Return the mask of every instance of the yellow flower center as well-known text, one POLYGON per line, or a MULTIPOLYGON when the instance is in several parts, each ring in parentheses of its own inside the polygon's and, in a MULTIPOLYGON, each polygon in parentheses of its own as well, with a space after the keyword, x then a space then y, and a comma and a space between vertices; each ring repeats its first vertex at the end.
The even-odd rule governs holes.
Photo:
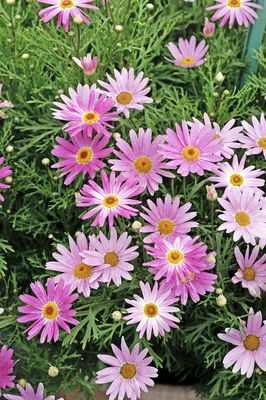
POLYGON ((124 379, 130 379, 134 378, 137 372, 136 367, 134 364, 130 363, 126 363, 124 364, 123 364, 120 370, 120 373, 124 379))
POLYGON ((195 58, 191 57, 186 57, 182 59, 181 62, 182 65, 190 65, 194 63, 195 63, 195 58))
POLYGON ((109 208, 112 208, 118 206, 119 202, 119 198, 115 195, 107 195, 103 200, 103 205, 109 208))
POLYGON ((227 5, 230 7, 235 8, 239 8, 241 5, 241 0, 228 0, 227 5))
POLYGON ((106 253, 104 257, 104 261, 106 264, 110 264, 112 267, 116 267, 119 262, 119 257, 117 253, 113 252, 110 252, 106 253))
POLYGON ((163 219, 159 222, 157 230, 161 233, 159 234, 169 235, 173 233, 174 231, 175 226, 173 222, 169 219, 163 219))
POLYGON ((170 263, 174 264, 178 264, 180 262, 184 259, 184 253, 178 250, 170 250, 167 255, 167 259, 170 263))
POLYGON ((93 156, 93 152, 91 148, 87 147, 82 147, 78 152, 76 156, 78 163, 83 164, 90 162, 93 156))
POLYGON ((243 271, 243 276, 245 280, 249 281, 253 281, 255 279, 256 275, 256 274, 254 270, 252 267, 245 267, 243 271))
POLYGON ((99 114, 93 111, 90 111, 83 114, 83 122, 86 123, 92 124, 98 121, 99 119, 99 114))
POLYGON ((73 0, 62 0, 60 3, 60 7, 63 9, 70 8, 72 8, 75 4, 73 0))
POLYGON ((258 144, 262 149, 266 150, 266 137, 263 137, 259 139, 257 143, 258 143, 258 144))
POLYGON ((156 304, 153 303, 149 303, 145 305, 144 312, 147 317, 152 318, 157 316, 158 312, 158 308, 156 304))
POLYGON ((251 221, 250 218, 250 217, 246 212, 240 211, 241 212, 237 212, 235 216, 235 221, 241 226, 245 226, 249 225, 251 221))
POLYGON ((149 172, 153 167, 153 164, 150 158, 143 156, 138 158, 134 161, 134 163, 135 169, 139 172, 145 174, 149 172))
POLYGON ((86 264, 81 262, 75 267, 74 272, 74 276, 79 279, 85 279, 91 276, 92 274, 92 267, 86 264))
POLYGON ((123 92, 119 93, 116 97, 116 101, 120 104, 123 105, 127 105, 131 102, 133 97, 132 96, 130 92, 123 92))
POLYGON ((260 346, 260 341, 259 337, 256 336, 252 334, 251 334, 247 336, 243 343, 243 344, 246 349, 250 351, 254 351, 258 349, 260 346))
POLYGON ((58 308, 56 304, 57 303, 52 302, 48 302, 43 306, 42 313, 43 317, 47 319, 56 319, 58 315, 58 308))
POLYGON ((200 156, 200 152, 197 147, 191 145, 186 147, 185 147, 183 151, 183 156, 185 159, 186 160, 190 162, 191 161, 193 161, 199 158, 200 156))
POLYGON ((235 186, 241 186, 243 184, 244 180, 244 179, 241 175, 237 174, 232 174, 234 175, 231 175, 230 179, 230 183, 235 186))

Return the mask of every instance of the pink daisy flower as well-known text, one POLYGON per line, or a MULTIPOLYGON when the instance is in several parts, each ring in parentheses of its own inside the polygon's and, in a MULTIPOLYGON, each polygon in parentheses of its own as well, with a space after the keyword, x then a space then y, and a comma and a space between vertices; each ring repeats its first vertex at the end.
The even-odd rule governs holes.
POLYGON ((134 300, 124 300, 133 307, 127 308, 128 315, 124 317, 128 325, 138 323, 136 330, 138 332, 141 339, 146 331, 146 339, 150 341, 152 333, 157 337, 159 335, 164 336, 165 332, 170 332, 170 328, 178 328, 177 323, 181 321, 175 316, 172 313, 181 311, 172 305, 177 302, 177 298, 172 294, 171 290, 165 290, 165 288, 158 287, 158 283, 156 281, 152 290, 149 283, 140 282, 140 286, 142 293, 142 297, 133 293, 134 300))
POLYGON ((154 357, 146 357, 148 353, 147 348, 139 352, 139 344, 136 344, 131 353, 125 341, 124 337, 121 338, 121 349, 120 349, 112 343, 112 349, 115 356, 105 355, 98 355, 98 358, 103 362, 111 366, 97 372, 96 383, 101 384, 111 383, 106 393, 109 397, 109 400, 115 400, 118 395, 119 400, 123 400, 126 396, 132 400, 137 400, 141 396, 141 391, 148 392, 147 386, 154 386, 154 381, 150 378, 156 378, 158 370, 150 365, 154 357))
POLYGON ((129 110, 132 109, 143 110, 143 104, 148 103, 152 103, 153 101, 150 97, 146 96, 150 91, 152 89, 150 87, 146 87, 149 81, 148 77, 143 79, 144 73, 141 71, 135 78, 134 73, 133 67, 128 70, 123 67, 121 73, 115 69, 114 70, 115 80, 110 75, 106 74, 108 79, 109 83, 99 80, 98 83, 107 90, 99 90, 99 92, 103 93, 112 98, 119 113, 123 112, 126 117, 129 118, 130 112, 129 110))
POLYGON ((191 272, 198 273, 198 270, 206 268, 207 258, 207 247, 203 242, 196 243, 198 237, 192 238, 188 236, 182 238, 178 237, 173 241, 171 242, 164 240, 157 241, 154 247, 148 246, 144 246, 148 253, 154 260, 144 263, 145 266, 150 266, 149 271, 156 276, 154 276, 155 281, 161 279, 159 278, 165 277, 167 282, 171 280, 173 277, 178 285, 179 280, 185 280, 188 275, 189 277, 191 272))
POLYGON ((97 68, 99 62, 97 57, 92 57, 90 53, 89 52, 86 56, 81 59, 75 58, 77 57, 72 57, 72 58, 77 65, 83 70, 84 74, 88 76, 92 76, 95 72, 97 68))
POLYGON ((176 66, 184 68, 193 68, 202 64, 207 60, 204 57, 209 47, 203 39, 198 45, 194 36, 190 36, 192 37, 188 40, 179 37, 178 46, 171 42, 166 45, 168 49, 174 58, 171 62, 175 64, 176 66))
MULTIPOLYGON (((0 121, 1 119, 5 119, 6 117, 5 113, 1 110, 3 108, 13 108, 13 104, 9 101, 5 100, 4 101, 0 101, 0 121)), ((0 84, 0 100, 2 96, 2 92, 3 84, 0 84)))
POLYGON ((63 159, 63 160, 50 166, 53 168, 59 168, 61 172, 60 177, 68 175, 64 182, 67 185, 71 184, 78 174, 82 173, 83 180, 87 173, 91 179, 95 179, 96 171, 105 166, 106 164, 99 159, 109 156, 113 149, 114 148, 105 148, 108 142, 108 138, 100 133, 93 137, 88 137, 81 132, 79 132, 68 141, 61 137, 55 137, 58 144, 53 147, 52 154, 63 159))
POLYGON ((218 216, 223 222, 218 228, 218 230, 226 230, 227 233, 233 233, 233 240, 238 241, 242 236, 246 243, 256 244, 255 238, 266 239, 266 208, 260 193, 254 193, 252 190, 248 189, 241 193, 229 192, 227 196, 229 199, 217 199, 223 208, 222 213, 218 216))
POLYGON ((146 187, 151 195, 160 188, 159 186, 162 182, 162 176, 173 178, 176 176, 175 175, 165 170, 168 166, 163 157, 159 152, 160 144, 164 143, 164 136, 158 135, 152 142, 152 134, 151 129, 143 130, 145 129, 140 128, 138 134, 134 130, 130 130, 130 136, 131 146, 124 140, 120 138, 116 140, 117 146, 121 151, 114 150, 114 154, 120 159, 114 160, 108 160, 112 165, 113 163, 112 170, 121 172, 123 177, 130 180, 132 182, 134 181, 139 183, 145 190, 146 187))
POLYGON ((112 227, 114 222, 114 218, 116 218, 120 215, 125 218, 130 218, 137 215, 138 211, 133 206, 141 203, 141 202, 131 198, 143 192, 143 188, 136 183, 132 183, 129 181, 124 182, 124 178, 120 175, 116 177, 114 172, 111 172, 109 180, 106 173, 103 169, 101 172, 102 187, 101 187, 91 179, 88 185, 84 185, 81 191, 82 196, 77 196, 77 207, 94 207, 83 216, 82 219, 87 219, 97 214, 91 225, 94 226, 98 225, 102 227, 108 217, 109 226, 112 227))
POLYGON ((76 92, 73 88, 69 88, 69 92, 70 98, 62 94, 61 97, 64 103, 56 102, 53 103, 60 109, 58 110, 54 110, 53 115, 55 119, 69 121, 63 128, 71 137, 82 131, 91 137, 93 130, 110 137, 110 133, 106 129, 114 127, 108 123, 111 121, 116 121, 118 112, 109 112, 114 105, 114 101, 106 96, 104 95, 100 95, 95 85, 90 86, 78 84, 76 92))
POLYGON ((94 250, 94 247, 87 241, 86 236, 82 233, 78 233, 76 244, 71 236, 69 236, 69 246, 70 250, 64 246, 60 244, 56 247, 59 253, 53 253, 53 258, 57 261, 46 262, 46 269, 60 272, 62 272, 52 279, 57 283, 62 279, 69 286, 71 291, 76 290, 81 293, 86 297, 90 296, 91 289, 97 289, 99 286, 98 280, 101 273, 97 271, 91 264, 86 263, 81 255, 81 252, 94 250))
POLYGON ((28 383, 27 382, 25 389, 23 388, 19 385, 17 385, 17 389, 18 389, 21 395, 4 395, 5 398, 9 400, 55 400, 55 396, 53 395, 46 397, 44 397, 44 385, 41 383, 38 385, 36 393, 35 392, 32 386, 28 383))
POLYGON ((227 162, 217 164, 217 169, 215 172, 215 176, 210 177, 209 180, 215 183, 214 188, 225 187, 223 197, 225 197, 231 192, 238 194, 242 192, 248 188, 252 189, 253 192, 257 192, 263 194, 263 191, 258 188, 264 186, 265 180, 257 178, 265 173, 261 169, 256 170, 255 166, 251 166, 245 167, 246 156, 244 155, 239 162, 237 155, 234 155, 233 160, 231 165, 227 162))
MULTIPOLYGON (((0 167, 0 175, 0 179, 6 178, 8 176, 12 175, 12 172, 9 166, 3 166, 5 167, 0 167)), ((8 185, 4 183, 0 182, 0 189, 7 189, 11 187, 11 185, 8 185)), ((4 157, 0 157, 0 166, 4 163, 4 157)), ((0 201, 4 201, 4 197, 1 193, 0 196, 0 201)))
POLYGON ((39 16, 42 17, 40 21, 45 23, 49 21, 53 18, 58 15, 57 28, 59 28, 61 24, 64 26, 64 29, 67 33, 69 29, 69 20, 71 16, 74 19, 78 14, 80 16, 85 24, 88 25, 90 22, 85 16, 83 12, 79 9, 82 8, 94 10, 100 9, 96 6, 88 4, 94 2, 94 0, 38 0, 38 2, 50 5, 50 6, 44 9, 39 12, 39 16))
POLYGON ((144 243, 152 243, 159 238, 166 239, 170 241, 174 240, 178 236, 185 236, 192 228, 197 226, 198 222, 190 221, 198 214, 195 212, 188 212, 192 204, 189 202, 181 206, 179 197, 177 197, 172 200, 170 195, 166 194, 165 199, 158 198, 155 203, 148 199, 147 204, 149 208, 142 206, 142 207, 146 214, 140 213, 141 216, 148 224, 141 227, 140 232, 150 234, 144 238, 144 243))
POLYGON ((135 251, 138 247, 136 246, 129 247, 132 238, 125 232, 118 238, 115 228, 111 228, 110 235, 110 239, 108 239, 101 231, 98 237, 92 236, 90 238, 90 243, 94 249, 84 250, 80 253, 83 258, 83 262, 94 267, 97 273, 100 274, 100 281, 109 283, 108 285, 113 281, 116 286, 121 286, 121 278, 128 280, 132 280, 132 276, 128 273, 134 269, 133 265, 129 262, 137 258, 139 253, 135 251))
POLYGON ((53 339, 54 341, 58 341, 59 337, 59 326, 68 333, 71 333, 68 324, 77 325, 79 322, 72 317, 76 314, 76 310, 71 309, 73 303, 77 298, 79 294, 70 294, 70 290, 69 286, 65 285, 62 279, 57 286, 53 279, 50 278, 47 281, 47 293, 46 291, 40 282, 31 283, 30 286, 35 295, 35 296, 25 294, 20 296, 19 299, 28 305, 18 307, 18 311, 26 315, 18 318, 18 322, 24 323, 33 322, 27 329, 28 335, 27 339, 30 340, 40 332, 41 332, 40 343, 49 342, 53 339))
POLYGON ((14 385, 13 381, 15 378, 15 376, 11 375, 13 372, 15 363, 13 359, 12 359, 14 351, 13 349, 9 348, 6 347, 8 346, 3 345, 0 350, 0 397, 2 394, 2 389, 6 389, 8 387, 14 387, 14 385))
POLYGON ((221 340, 228 342, 236 347, 228 352, 223 361, 224 367, 228 368, 234 365, 232 372, 236 373, 241 370, 241 375, 245 375, 249 378, 251 377, 254 371, 255 362, 261 370, 266 371, 266 325, 262 323, 262 314, 260 311, 254 314, 254 310, 250 309, 247 324, 242 320, 242 324, 241 331, 233 328, 227 328, 225 333, 219 333, 218 336, 221 340))
POLYGON ((238 25, 248 27, 249 23, 253 24, 258 17, 258 16, 254 9, 262 9, 262 6, 259 5, 248 0, 215 0, 218 4, 208 7, 207 10, 216 10, 211 19, 214 22, 221 19, 219 26, 222 27, 229 21, 229 28, 231 29, 236 21, 238 25))
POLYGON ((189 274, 184 277, 184 279, 180 279, 176 280, 174 276, 170 280, 164 279, 162 280, 160 285, 162 289, 167 290, 172 289, 173 294, 177 297, 180 297, 180 300, 183 305, 186 305, 189 297, 194 303, 200 302, 200 296, 204 295, 208 292, 213 292, 215 289, 214 285, 217 279, 217 275, 206 271, 214 268, 215 264, 214 262, 208 262, 208 256, 205 265, 197 268, 197 273, 190 271, 189 274))
POLYGON ((177 172, 183 176, 187 176, 190 173, 195 173, 201 176, 203 175, 205 170, 211 171, 215 170, 215 163, 222 160, 222 157, 216 153, 221 152, 222 146, 218 138, 214 140, 214 131, 206 126, 201 127, 199 124, 193 124, 189 132, 187 121, 183 120, 182 123, 182 127, 176 123, 176 132, 169 128, 168 128, 165 135, 166 143, 160 145, 161 149, 161 154, 166 158, 173 160, 168 163, 170 168, 174 167, 178 167, 177 172))
POLYGON ((236 126, 234 127, 235 123, 235 119, 229 120, 222 128, 215 122, 212 123, 207 113, 204 113, 204 123, 193 117, 193 122, 188 122, 188 125, 191 126, 195 123, 200 124, 200 127, 206 126, 210 128, 215 130, 214 138, 220 138, 220 142, 222 145, 222 149, 220 153, 223 157, 227 158, 231 158, 234 154, 234 149, 242 147, 241 143, 243 136, 242 132, 243 128, 236 126))
POLYGON ((253 125, 248 124, 246 121, 241 121, 246 135, 243 135, 242 140, 241 140, 245 148, 247 148, 246 154, 249 155, 258 154, 262 152, 266 159, 266 123, 265 118, 263 113, 261 113, 260 121, 253 115, 252 120, 253 125))
POLYGON ((259 247, 257 246, 253 248, 251 254, 249 254, 249 245, 246 249, 245 256, 241 253, 238 247, 235 247, 235 254, 236 260, 240 268, 237 271, 231 281, 235 284, 241 282, 243 288, 247 288, 252 297, 260 297, 261 293, 261 290, 266 291, 266 254, 257 260, 257 258, 259 251, 259 247))

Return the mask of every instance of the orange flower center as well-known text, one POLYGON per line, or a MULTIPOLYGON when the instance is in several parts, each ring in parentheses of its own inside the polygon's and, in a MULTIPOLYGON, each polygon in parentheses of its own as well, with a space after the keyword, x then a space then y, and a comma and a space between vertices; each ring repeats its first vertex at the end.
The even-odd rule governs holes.
POLYGON ((235 220, 238 224, 238 225, 242 226, 246 226, 249 225, 251 221, 250 218, 249 214, 245 213, 247 212, 239 211, 241 212, 237 212, 235 216, 235 220))
POLYGON ((109 208, 112 208, 118 206, 119 202, 119 200, 117 196, 115 195, 107 195, 103 200, 103 205, 109 208))
POLYGON ((191 145, 186 147, 185 147, 183 151, 183 156, 185 159, 186 160, 190 162, 195 160, 199 158, 200 156, 200 152, 197 147, 191 145))
POLYGON ((149 303, 145 305, 144 312, 147 317, 151 318, 156 317, 156 316, 158 313, 158 308, 156 304, 152 303, 149 303))
POLYGON ((110 264, 112 267, 116 267, 119 262, 119 257, 117 253, 113 252, 110 252, 106 253, 104 257, 104 261, 106 264, 110 264))
POLYGON ((130 363, 126 363, 124 364, 123 364, 120 370, 120 373, 124 379, 130 379, 134 378, 137 372, 136 367, 134 364, 130 363))
POLYGON ((75 4, 73 0, 62 0, 60 3, 60 7, 63 9, 70 8, 72 8, 75 4))
POLYGON ((258 349, 260 346, 260 341, 259 337, 256 336, 252 334, 251 334, 247 336, 243 343, 243 344, 246 349, 250 351, 254 351, 258 349))
POLYGON ((131 103, 133 97, 132 96, 130 92, 123 92, 119 93, 116 97, 117 102, 122 105, 126 105, 130 104, 130 101, 131 103))
POLYGON ((174 264, 178 264, 180 262, 184 259, 184 253, 178 250, 172 250, 167 253, 167 259, 170 263, 174 264))
POLYGON ((174 232, 174 228, 175 226, 173 222, 169 219, 162 219, 159 223, 157 228, 160 233, 160 234, 169 235, 173 233, 174 232))
POLYGON ((42 313, 43 317, 47 319, 56 319, 58 315, 58 308, 56 304, 57 303, 52 302, 48 302, 43 306, 42 313))
POLYGON ((195 58, 191 57, 185 57, 181 60, 181 64, 184 65, 190 65, 194 63, 195 63, 195 58))
POLYGON ((245 280, 249 281, 253 281, 255 279, 256 275, 256 274, 254 270, 252 267, 245 267, 243 271, 243 276, 245 280))
POLYGON ((93 111, 90 111, 83 114, 83 122, 86 123, 92 124, 98 121, 99 119, 99 114, 93 111))
POLYGON ((86 264, 81 262, 75 267, 74 272, 74 276, 79 279, 85 279, 91 276, 92 274, 92 267, 86 264))
POLYGON ((241 5, 241 0, 228 0, 227 5, 230 7, 235 8, 239 8, 241 5))
POLYGON ((91 148, 87 147, 82 147, 78 152, 76 156, 77 160, 80 164, 85 164, 91 161, 91 160, 93 156, 93 152, 91 148))
POLYGON ((237 174, 232 174, 234 175, 231 175, 230 179, 230 183, 235 186, 241 186, 243 184, 244 180, 244 179, 241 175, 237 174))
POLYGON ((266 137, 263 137, 258 140, 258 144, 262 149, 266 150, 266 137))
POLYGON ((138 158, 134 161, 134 163, 135 169, 139 172, 145 174, 149 172, 152 169, 153 165, 153 164, 150 158, 143 156, 138 158))

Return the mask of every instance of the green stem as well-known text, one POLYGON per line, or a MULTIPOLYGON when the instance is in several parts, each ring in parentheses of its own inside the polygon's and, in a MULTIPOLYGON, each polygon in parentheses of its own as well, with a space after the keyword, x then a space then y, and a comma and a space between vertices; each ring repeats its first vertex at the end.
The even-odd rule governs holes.
POLYGON ((78 23, 77 28, 77 41, 76 50, 77 58, 79 58, 80 50, 80 43, 81 35, 80 26, 78 23))
POLYGON ((214 202, 211 202, 211 226, 212 242, 212 246, 213 250, 214 250, 216 246, 215 239, 214 221, 214 202))
POLYGON ((183 193, 185 199, 186 197, 186 178, 184 175, 183 180, 183 193))
POLYGON ((16 33, 14 21, 13 12, 13 8, 12 6, 8 8, 10 8, 10 13, 9 17, 10 17, 11 28, 11 32, 13 37, 14 43, 14 51, 15 55, 17 51, 16 48, 16 33))
POLYGON ((116 22, 112 11, 109 1, 107 4, 107 8, 110 15, 110 17, 114 26, 116 25, 116 22))

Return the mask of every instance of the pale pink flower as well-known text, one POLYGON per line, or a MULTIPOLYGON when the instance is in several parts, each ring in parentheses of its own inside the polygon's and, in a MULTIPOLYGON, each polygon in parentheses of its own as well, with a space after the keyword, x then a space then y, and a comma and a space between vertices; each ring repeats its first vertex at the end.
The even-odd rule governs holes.
POLYGON ((215 32, 215 24, 211 22, 209 22, 209 20, 206 16, 204 22, 203 34, 205 38, 209 38, 213 37, 213 36, 215 32))
POLYGON ((247 148, 246 155, 253 155, 258 154, 262 152, 266 159, 266 123, 264 114, 262 113, 259 120, 254 116, 252 116, 252 125, 251 125, 245 121, 241 121, 243 126, 245 135, 242 136, 241 142, 243 143, 243 147, 247 148))
MULTIPOLYGON (((4 162, 4 157, 0 157, 0 179, 6 178, 8 176, 12 175, 12 172, 9 166, 5 166, 1 167, 1 166, 4 162)), ((7 189, 11 187, 11 186, 5 183, 0 182, 0 189, 7 189)), ((1 193, 0 196, 0 201, 4 201, 4 197, 1 193)))
POLYGON ((14 367, 15 363, 12 357, 13 357, 14 350, 11 348, 7 348, 7 346, 3 345, 0 349, 0 397, 2 394, 2 389, 10 388, 15 386, 14 383, 15 376, 12 375, 14 370, 14 367))
MULTIPOLYGON (((1 110, 3 108, 13 108, 13 104, 9 101, 5 100, 4 101, 0 102, 0 120, 3 119, 7 118, 6 117, 5 113, 2 111, 1 110)), ((2 96, 2 92, 3 84, 0 84, 0 100, 2 96)))
POLYGON ((18 389, 21 395, 4 395, 4 397, 8 400, 55 400, 55 396, 53 395, 45 397, 44 396, 44 385, 41 383, 39 383, 36 392, 36 394, 31 384, 27 383, 25 389, 23 388, 19 385, 17 385, 17 389, 18 389))
POLYGON ((96 57, 92 57, 90 53, 89 52, 86 56, 80 59, 73 57, 72 58, 77 65, 82 69, 85 75, 92 76, 95 72, 97 68, 98 64, 98 58, 96 57))
POLYGON ((166 45, 168 49, 174 58, 174 60, 169 60, 177 66, 184 68, 193 68, 202 64, 207 60, 204 57, 209 47, 203 39, 198 45, 194 36, 192 36, 189 41, 187 39, 179 38, 178 46, 171 42, 166 45))

